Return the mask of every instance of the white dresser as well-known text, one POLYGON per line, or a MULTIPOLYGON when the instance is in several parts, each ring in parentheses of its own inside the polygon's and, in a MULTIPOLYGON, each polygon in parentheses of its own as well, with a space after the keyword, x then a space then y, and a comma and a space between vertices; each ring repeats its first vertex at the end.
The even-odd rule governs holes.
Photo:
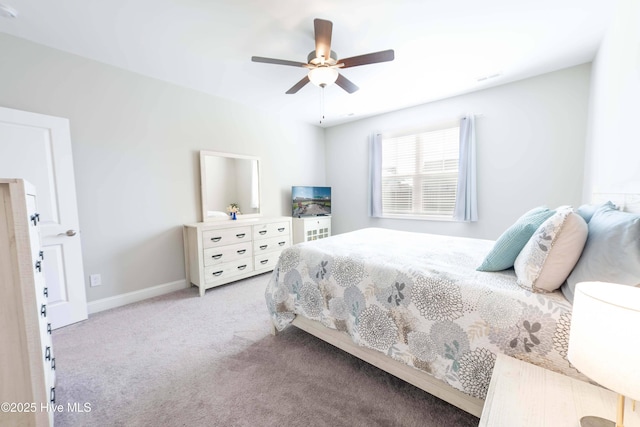
POLYGON ((47 315, 47 300, 48 292, 42 271, 43 253, 40 249, 39 218, 36 208, 36 196, 34 187, 25 181, 16 179, 0 179, 0 326, 0 401, 3 405, 0 415, 0 425, 41 426, 53 426, 53 411, 47 411, 48 405, 55 404, 55 359, 53 355, 50 324, 47 315))
POLYGON ((185 253, 185 265, 187 282, 199 287, 200 296, 204 295, 205 290, 217 286, 273 270, 282 250, 291 245, 291 217, 272 217, 267 218, 228 220, 207 222, 184 225, 183 230, 185 253))
POLYGON ((331 216, 317 216, 311 217, 293 218, 293 244, 325 238, 331 236, 331 216))

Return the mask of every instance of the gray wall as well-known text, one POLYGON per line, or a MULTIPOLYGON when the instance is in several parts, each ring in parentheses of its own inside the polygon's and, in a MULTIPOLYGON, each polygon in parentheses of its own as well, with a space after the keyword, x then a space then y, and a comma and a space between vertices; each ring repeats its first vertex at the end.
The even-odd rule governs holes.
POLYGON ((261 157, 263 215, 284 215, 290 213, 290 187, 292 183, 324 183, 324 130, 266 114, 240 105, 6 35, 0 34, 0 106, 61 117, 70 119, 85 274, 101 273, 103 286, 91 288, 86 283, 88 302, 185 279, 181 224, 200 221, 199 150, 230 152, 261 157))
POLYGON ((593 65, 589 126, 585 172, 584 199, 589 200, 593 192, 614 193, 619 192, 640 193, 640 141, 638 124, 640 109, 640 1, 620 0, 614 21, 601 45, 593 65))
POLYGON ((326 129, 327 184, 332 186, 333 232, 340 233, 370 226, 493 239, 497 238, 509 224, 527 210, 540 204, 555 207, 564 204, 578 205, 582 200, 583 171, 590 74, 590 64, 579 66, 480 91, 373 117, 326 129), (413 220, 368 218, 368 138, 372 132, 416 128, 460 117, 467 112, 483 115, 476 121, 479 218, 477 223, 413 220))

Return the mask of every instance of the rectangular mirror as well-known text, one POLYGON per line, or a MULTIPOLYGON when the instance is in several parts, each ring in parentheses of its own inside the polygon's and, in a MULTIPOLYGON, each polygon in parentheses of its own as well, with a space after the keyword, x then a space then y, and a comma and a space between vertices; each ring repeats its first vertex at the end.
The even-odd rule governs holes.
POLYGON ((200 151, 200 161, 203 221, 230 220, 230 215, 227 208, 232 204, 237 204, 239 211, 238 218, 256 217, 261 215, 260 210, 260 161, 258 157, 208 151, 200 151))

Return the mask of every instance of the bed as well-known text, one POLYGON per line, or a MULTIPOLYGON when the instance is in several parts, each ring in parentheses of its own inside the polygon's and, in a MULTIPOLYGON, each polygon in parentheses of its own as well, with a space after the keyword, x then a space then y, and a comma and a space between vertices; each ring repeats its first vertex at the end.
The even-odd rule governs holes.
POLYGON ((294 325, 476 416, 480 416, 497 354, 502 353, 581 380, 588 380, 567 361, 567 352, 572 305, 559 289, 551 292, 538 292, 522 286, 513 268, 491 272, 476 270, 494 246, 495 241, 373 228, 367 228, 316 241, 299 244, 283 251, 267 286, 265 297, 275 332, 294 325))

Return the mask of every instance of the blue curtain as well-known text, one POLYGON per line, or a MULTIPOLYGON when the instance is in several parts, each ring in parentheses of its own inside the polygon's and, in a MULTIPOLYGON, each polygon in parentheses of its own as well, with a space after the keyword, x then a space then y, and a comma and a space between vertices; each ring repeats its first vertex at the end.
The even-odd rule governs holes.
POLYGON ((460 139, 459 158, 458 179, 456 197, 456 202, 454 212, 454 219, 460 221, 474 222, 478 220, 477 211, 476 167, 476 148, 474 115, 467 115, 461 119, 460 126, 460 139))
POLYGON ((370 198, 369 215, 372 217, 382 217, 382 139, 381 134, 377 133, 371 134, 370 143, 370 160, 369 164, 370 172, 370 198))

